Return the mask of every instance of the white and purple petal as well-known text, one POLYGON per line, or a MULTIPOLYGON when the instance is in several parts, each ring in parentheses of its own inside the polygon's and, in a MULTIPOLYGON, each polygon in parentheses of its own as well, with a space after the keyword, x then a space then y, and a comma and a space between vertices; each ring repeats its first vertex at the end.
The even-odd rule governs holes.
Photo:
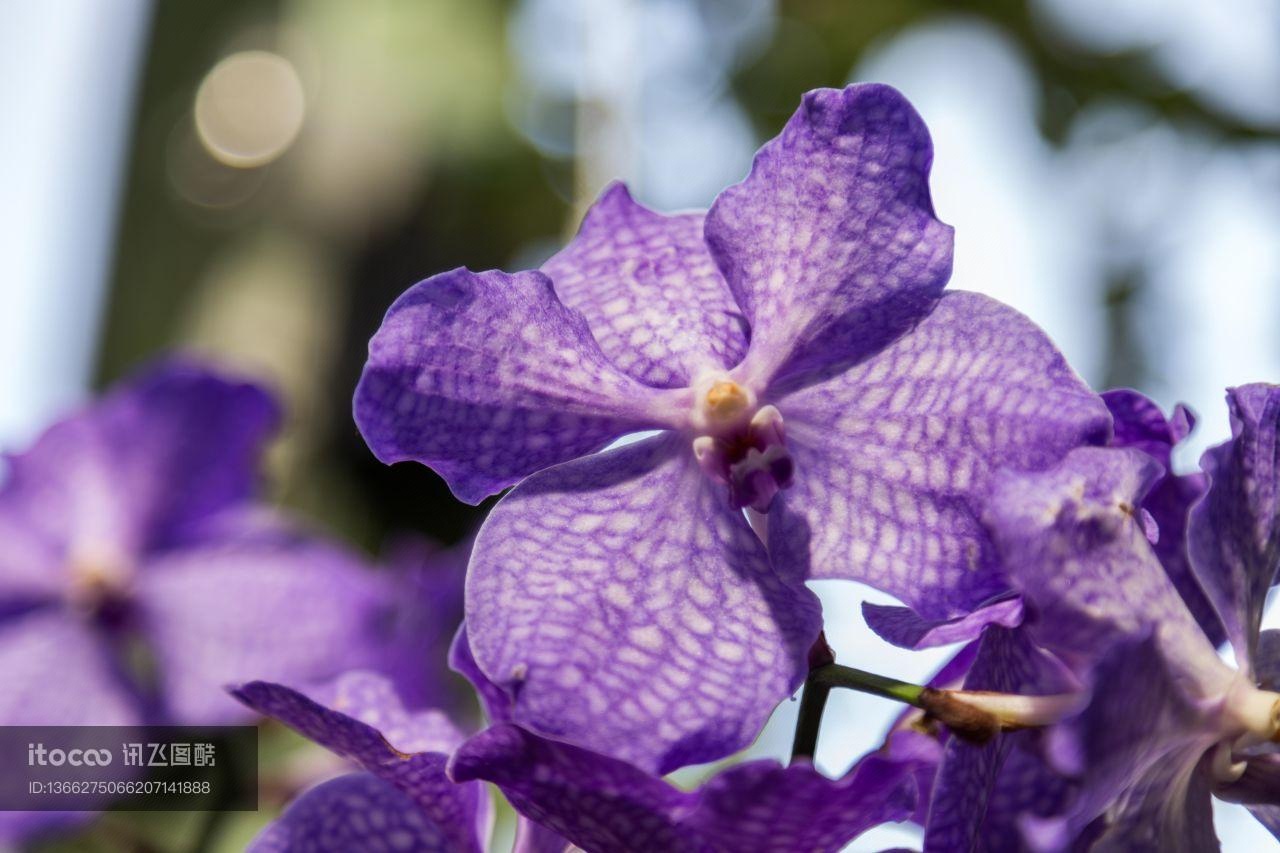
POLYGON ((4 620, 0 625, 0 704, 0 725, 88 725, 121 726, 141 723, 142 700, 132 689, 104 637, 71 614, 55 608, 43 608, 4 620))
POLYGON ((702 213, 660 214, 635 202, 621 182, 608 187, 587 213, 576 237, 541 268, 551 278, 560 301, 583 314, 602 350, 625 373, 646 384, 658 387, 690 386, 703 371, 732 368, 745 354, 749 335, 746 322, 704 241, 702 213))
MULTIPOLYGON (((7 617, 0 626, 0 726, 128 726, 143 723, 143 700, 130 686, 104 638, 72 615, 53 608, 43 608, 7 617)), ((19 842, 29 842, 43 833, 51 833, 91 819, 92 813, 48 811, 0 811, 0 849, 19 849, 19 842)))
POLYGON ((582 315, 561 303, 548 276, 536 271, 512 274, 458 269, 429 278, 409 289, 393 304, 369 346, 369 356, 355 396, 355 419, 374 456, 387 463, 413 459, 436 470, 460 499, 474 504, 542 468, 596 451, 624 434, 669 425, 675 418, 662 393, 623 373, 601 350, 582 315))
POLYGON ((509 719, 539 733, 629 761, 645 769, 664 773, 682 765, 720 758, 750 743, 776 704, 797 688, 807 673, 807 652, 821 626, 817 599, 801 585, 782 581, 741 513, 730 509, 725 493, 703 476, 682 438, 668 434, 542 471, 517 487, 495 507, 476 541, 467 583, 467 632, 480 671, 510 697, 509 719))
POLYGON ((1256 384, 1231 389, 1227 395, 1233 438, 1203 454, 1201 466, 1211 482, 1204 499, 1192 509, 1189 527, 1189 548, 1193 568, 1223 622, 1243 672, 1250 673, 1266 598, 1280 568, 1280 386, 1256 384))
POLYGON ((223 377, 191 362, 172 361, 160 363, 117 386, 99 401, 48 428, 27 451, 9 457, 7 474, 0 492, 0 565, 6 597, 48 593, 65 587, 75 573, 127 574, 138 554, 174 546, 209 515, 249 499, 257 483, 257 466, 262 448, 280 418, 273 400, 257 386, 223 377))
POLYGON ((745 181, 722 191, 706 216, 706 240, 751 327, 751 345, 740 374, 756 386, 838 362, 849 363, 874 353, 921 318, 939 295, 951 272, 952 229, 935 219, 927 182, 933 149, 924 123, 900 93, 884 85, 854 85, 841 90, 811 90, 779 136, 761 148, 745 181))
POLYGON ((978 293, 950 292, 910 334, 848 370, 776 401, 787 423, 787 444, 795 463, 794 485, 780 497, 788 512, 770 523, 771 551, 809 561, 798 570, 804 577, 857 579, 890 593, 930 620, 960 616, 1008 589, 980 518, 993 471, 1006 467, 1034 470, 1048 467, 1079 444, 1103 442, 1109 437, 1110 417, 1100 399, 1078 378, 1046 336, 1024 316, 978 293))

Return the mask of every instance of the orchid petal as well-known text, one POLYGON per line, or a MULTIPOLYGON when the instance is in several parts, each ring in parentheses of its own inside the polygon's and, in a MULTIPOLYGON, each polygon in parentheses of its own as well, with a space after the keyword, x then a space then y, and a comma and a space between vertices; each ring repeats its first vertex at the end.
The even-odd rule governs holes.
POLYGON ((927 619, 950 619, 1009 589, 980 518, 992 472, 999 468, 1040 469, 1055 463, 1073 446, 1106 440, 1111 420, 1101 401, 1081 382, 1045 335, 1022 315, 981 295, 953 291, 907 336, 857 366, 777 401, 786 418, 788 446, 796 464, 795 484, 779 498, 789 513, 770 522, 771 549, 782 568, 791 558, 809 561, 797 570, 806 577, 856 579, 896 596, 927 619))
POLYGON ((429 278, 411 288, 394 303, 369 346, 369 357, 355 396, 355 419, 372 452, 386 463, 413 459, 436 470, 460 499, 474 504, 537 470, 598 450, 624 434, 667 425, 671 413, 661 408, 662 395, 619 371, 600 349, 582 315, 564 305, 543 273, 472 272, 461 268, 429 278))
POLYGON ((511 696, 511 720, 544 735, 568 741, 663 773, 685 764, 718 759, 750 743, 775 705, 798 687, 807 672, 807 651, 820 629, 817 599, 802 586, 782 581, 741 513, 731 510, 724 492, 704 477, 680 436, 657 437, 544 471, 524 482, 495 507, 476 541, 467 586, 467 631, 480 669, 511 696))
POLYGON ((748 178, 720 193, 707 215, 706 240, 752 329, 751 347, 740 371, 758 385, 805 372, 835 359, 848 362, 868 355, 908 329, 927 312, 951 275, 952 229, 936 220, 926 184, 933 151, 925 124, 898 91, 883 85, 854 85, 841 90, 822 89, 809 92, 780 135, 758 151, 748 178))
POLYGON ((634 202, 625 186, 617 182, 606 189, 586 215, 576 238, 542 266, 565 305, 582 313, 604 353, 624 372, 649 386, 680 387, 691 385, 704 370, 732 368, 747 349, 747 326, 703 239, 703 215, 695 213, 663 215, 634 202))

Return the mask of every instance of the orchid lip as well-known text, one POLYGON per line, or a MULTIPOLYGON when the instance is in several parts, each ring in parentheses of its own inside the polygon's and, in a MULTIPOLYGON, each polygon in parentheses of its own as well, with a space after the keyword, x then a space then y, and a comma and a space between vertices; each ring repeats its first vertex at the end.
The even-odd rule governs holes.
MULTIPOLYGON (((693 453, 703 471, 712 481, 728 487, 730 504, 736 509, 749 508, 758 512, 767 512, 777 494, 793 483, 794 463, 785 445, 785 430, 781 413, 773 405, 767 405, 752 414, 748 422, 710 434, 699 435, 692 443, 693 453)), ((737 391, 723 388, 720 382, 712 386, 714 393, 733 396, 732 406, 738 406, 737 391)))

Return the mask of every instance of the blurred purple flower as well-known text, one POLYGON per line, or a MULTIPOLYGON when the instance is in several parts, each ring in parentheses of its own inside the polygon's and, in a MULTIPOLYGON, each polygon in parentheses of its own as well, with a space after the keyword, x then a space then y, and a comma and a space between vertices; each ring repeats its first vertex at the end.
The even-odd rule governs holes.
POLYGON ((389 576, 393 609, 386 625, 385 649, 379 657, 377 669, 391 676, 399 696, 408 707, 454 709, 467 697, 466 684, 447 670, 445 664, 453 637, 462 621, 465 573, 471 547, 470 540, 445 549, 417 537, 405 537, 394 541, 381 557, 389 576))
POLYGON ((746 181, 723 192, 707 214, 655 214, 615 184, 594 205, 573 242, 538 271, 511 274, 458 269, 421 282, 394 303, 376 336, 355 400, 356 419, 372 451, 385 462, 413 459, 436 469, 461 499, 474 502, 519 482, 493 511, 479 536, 468 582, 468 619, 479 664, 514 697, 513 719, 530 729, 658 771, 722 756, 750 742, 774 705, 798 686, 819 622, 817 603, 798 582, 811 578, 851 578, 891 591, 930 619, 962 615, 1001 589, 989 571, 992 549, 977 517, 992 467, 1044 468, 1081 442, 1106 440, 1110 417, 1041 332, 1018 313, 976 293, 942 293, 951 268, 952 230, 935 219, 926 181, 933 151, 923 122, 901 95, 886 86, 811 91, 779 137, 762 148, 746 181), (742 516, 742 507, 769 512, 770 559, 742 516), (653 428, 664 432, 619 450, 592 455, 621 436, 653 428))
POLYGON ((289 521, 254 502, 259 454, 280 417, 270 397, 253 385, 226 379, 193 364, 175 362, 150 369, 115 389, 93 405, 50 427, 28 451, 11 457, 0 494, 0 677, 6 687, 0 701, 0 722, 7 724, 127 724, 139 722, 218 723, 244 716, 221 690, 224 683, 258 674, 294 683, 326 678, 353 666, 372 665, 383 642, 389 603, 385 580, 367 569, 355 555, 324 539, 304 534, 289 521))

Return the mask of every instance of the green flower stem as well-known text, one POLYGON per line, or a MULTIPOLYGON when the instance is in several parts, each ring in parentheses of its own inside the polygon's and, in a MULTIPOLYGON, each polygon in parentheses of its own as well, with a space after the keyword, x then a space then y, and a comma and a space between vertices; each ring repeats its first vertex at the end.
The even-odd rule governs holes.
POLYGON ((820 637, 810 655, 810 671, 803 690, 792 751, 792 760, 803 759, 811 760, 815 752, 822 718, 830 691, 834 688, 844 688, 879 696, 920 708, 928 718, 944 724, 955 737, 978 743, 986 742, 1002 729, 1020 727, 1009 723, 990 711, 966 702, 964 693, 930 688, 835 663, 824 639, 820 637))
POLYGON ((927 689, 918 685, 835 663, 831 663, 812 671, 810 678, 829 687, 843 687, 909 704, 916 707, 925 708, 921 698, 927 689))
POLYGON ((825 632, 820 632, 808 655, 809 674, 804 685, 793 743, 792 760, 803 759, 813 760, 820 727, 831 685, 823 683, 816 677, 817 673, 826 667, 834 664, 834 654, 825 639, 825 632))
POLYGON ((792 761, 799 759, 812 759, 816 750, 817 740, 822 719, 831 687, 815 679, 811 675, 804 685, 792 748, 792 761))

